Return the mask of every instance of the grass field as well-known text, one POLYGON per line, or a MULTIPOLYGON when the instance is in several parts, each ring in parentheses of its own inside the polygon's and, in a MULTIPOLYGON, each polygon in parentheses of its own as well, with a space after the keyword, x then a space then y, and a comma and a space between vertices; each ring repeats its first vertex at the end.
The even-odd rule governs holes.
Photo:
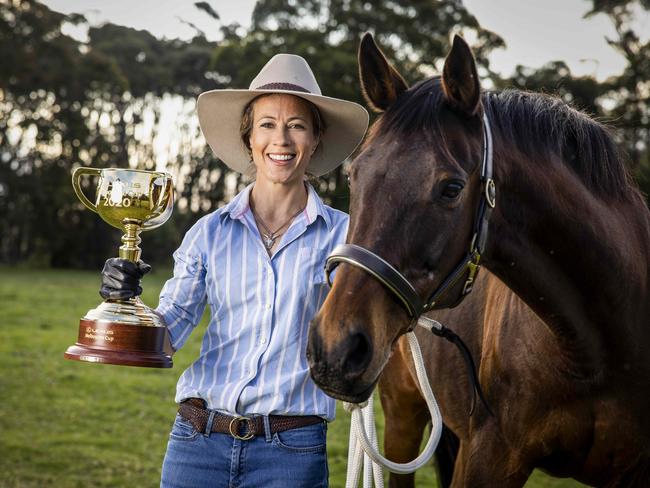
MULTIPOLYGON (((200 333, 196 332, 174 358, 174 369, 166 370, 109 366, 63 360, 63 351, 75 341, 79 318, 101 301, 98 294, 99 272, 36 270, 0 267, 0 396, 0 488, 33 487, 158 487, 160 470, 169 430, 176 408, 173 399, 177 378, 199 350, 200 333)), ((349 416, 339 408, 337 419, 329 428, 328 449, 332 488, 344 487, 349 423, 349 416)), ((145 279, 143 300, 150 305, 157 305, 157 296, 167 274, 154 272, 145 279)), ((566 480, 556 480, 536 472, 526 487, 579 487, 578 483, 566 480)), ((434 467, 428 466, 417 473, 417 486, 435 486, 434 467)))

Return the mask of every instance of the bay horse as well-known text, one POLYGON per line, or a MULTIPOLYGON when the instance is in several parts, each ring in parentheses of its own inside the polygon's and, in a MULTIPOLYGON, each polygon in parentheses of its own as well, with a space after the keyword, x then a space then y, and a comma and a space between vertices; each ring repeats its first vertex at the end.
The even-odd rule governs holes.
MULTIPOLYGON (((448 430, 446 438, 460 441, 446 461, 455 463, 450 484, 455 487, 522 487, 535 467, 594 486, 650 487, 650 212, 618 154, 612 137, 602 125, 553 97, 519 91, 481 92, 472 51, 460 37, 455 37, 441 75, 409 87, 367 33, 359 48, 359 67, 363 92, 371 107, 382 113, 350 168, 350 223, 347 242, 375 254, 404 275, 421 298, 433 294, 467 253, 484 190, 480 158, 486 143, 484 119, 491 125, 496 196, 479 262, 491 273, 480 274, 473 291, 459 307, 433 314, 461 334, 477 361, 480 382, 494 415, 479 403, 473 416, 468 417, 468 382, 456 350, 437 339, 419 332, 429 373, 448 430)), ((341 263, 327 299, 310 325, 307 352, 312 378, 327 393, 344 401, 361 402, 371 394, 385 368, 381 394, 387 417, 387 433, 415 446, 426 422, 401 338, 415 324, 415 318, 389 288, 357 265, 341 263)), ((436 309, 455 306, 464 293, 463 280, 457 280, 435 304, 436 309)), ((391 478, 392 485, 413 479, 408 478, 391 478)))

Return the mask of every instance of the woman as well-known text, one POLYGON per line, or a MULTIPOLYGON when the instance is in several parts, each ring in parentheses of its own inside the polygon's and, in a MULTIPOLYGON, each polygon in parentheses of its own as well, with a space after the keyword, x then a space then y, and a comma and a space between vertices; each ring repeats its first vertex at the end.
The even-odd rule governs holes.
MULTIPOLYGON (((168 328, 171 348, 178 351, 200 319, 207 303, 212 316, 203 338, 200 355, 178 380, 176 400, 180 405, 170 436, 163 465, 161 487, 197 486, 306 487, 327 486, 326 426, 335 416, 335 403, 312 383, 305 355, 308 324, 328 293, 323 268, 327 254, 346 237, 348 216, 325 205, 304 178, 307 173, 319 176, 340 165, 360 142, 368 125, 367 111, 357 104, 323 96, 307 62, 299 56, 280 54, 271 59, 246 90, 215 90, 199 95, 198 111, 201 128, 214 153, 232 169, 242 173, 255 172, 255 181, 223 207, 199 220, 187 233, 175 256, 174 276, 163 286, 157 311, 168 328)), ((102 294, 105 298, 124 298, 139 292, 139 281, 148 266, 110 259, 104 268, 102 294)))

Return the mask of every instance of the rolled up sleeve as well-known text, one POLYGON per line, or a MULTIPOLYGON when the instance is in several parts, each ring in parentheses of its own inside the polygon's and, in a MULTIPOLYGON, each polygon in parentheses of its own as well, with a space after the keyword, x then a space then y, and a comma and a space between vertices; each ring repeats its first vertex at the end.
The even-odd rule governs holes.
POLYGON ((205 266, 201 245, 202 226, 200 220, 186 235, 181 245, 174 253, 174 268, 173 277, 166 282, 161 292, 158 306, 156 310, 163 318, 169 333, 172 347, 176 350, 181 348, 202 317, 206 302, 205 266))

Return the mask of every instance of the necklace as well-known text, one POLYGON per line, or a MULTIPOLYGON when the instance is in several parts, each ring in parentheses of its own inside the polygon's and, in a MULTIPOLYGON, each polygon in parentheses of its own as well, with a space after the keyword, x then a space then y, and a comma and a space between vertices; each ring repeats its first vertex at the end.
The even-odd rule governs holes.
POLYGON ((284 223, 274 231, 271 231, 269 228, 255 211, 251 205, 251 209, 255 218, 261 226, 263 228, 261 233, 262 235, 262 240, 267 251, 270 251, 273 246, 278 238, 283 234, 279 232, 286 226, 297 216, 305 209, 303 208, 301 209, 293 215, 284 223))

